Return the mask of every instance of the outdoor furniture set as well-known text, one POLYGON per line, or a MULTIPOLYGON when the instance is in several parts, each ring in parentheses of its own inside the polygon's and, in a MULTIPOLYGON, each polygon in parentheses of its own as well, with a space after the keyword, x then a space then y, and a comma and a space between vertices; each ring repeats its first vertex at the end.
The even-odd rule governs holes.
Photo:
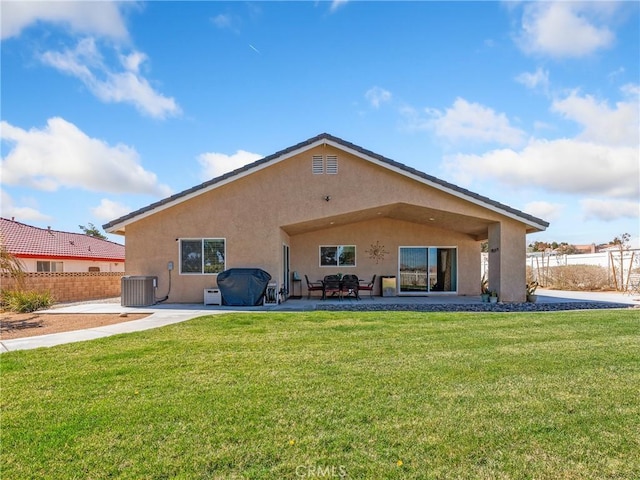
POLYGON ((341 300, 346 297, 352 297, 360 301, 360 291, 369 291, 371 299, 373 296, 373 291, 376 278, 375 274, 370 282, 361 280, 355 275, 327 275, 321 280, 315 282, 311 282, 306 274, 305 279, 307 284, 308 298, 309 300, 312 291, 322 291, 322 301, 331 298, 337 298, 341 300))

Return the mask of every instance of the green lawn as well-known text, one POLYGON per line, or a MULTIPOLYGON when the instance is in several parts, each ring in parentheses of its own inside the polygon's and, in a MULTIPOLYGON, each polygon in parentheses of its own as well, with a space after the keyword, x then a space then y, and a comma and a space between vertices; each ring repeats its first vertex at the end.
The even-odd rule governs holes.
POLYGON ((640 479, 640 313, 636 310, 506 314, 384 312, 243 313, 206 317, 159 329, 46 349, 1 354, 1 479, 49 478, 56 479, 148 478, 293 479, 299 478, 406 479, 487 478, 584 479, 640 479))

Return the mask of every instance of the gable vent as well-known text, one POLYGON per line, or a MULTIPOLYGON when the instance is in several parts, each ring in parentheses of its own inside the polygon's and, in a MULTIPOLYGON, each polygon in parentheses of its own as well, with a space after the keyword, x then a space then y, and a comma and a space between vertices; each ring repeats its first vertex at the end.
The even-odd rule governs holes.
POLYGON ((329 174, 337 174, 338 172, 338 160, 336 155, 330 155, 326 157, 326 173, 329 174))
POLYGON ((315 174, 323 174, 324 172, 323 157, 319 155, 314 155, 312 158, 312 173, 315 174))

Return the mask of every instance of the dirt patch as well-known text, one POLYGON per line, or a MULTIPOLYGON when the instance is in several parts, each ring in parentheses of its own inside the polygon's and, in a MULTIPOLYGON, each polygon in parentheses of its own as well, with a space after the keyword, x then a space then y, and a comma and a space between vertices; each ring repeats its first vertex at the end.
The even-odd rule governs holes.
POLYGON ((82 314, 54 313, 40 314, 36 312, 30 313, 23 313, 1 312, 0 317, 0 340, 5 340, 78 330, 120 323, 147 317, 151 314, 120 314, 116 313, 106 314, 82 314))

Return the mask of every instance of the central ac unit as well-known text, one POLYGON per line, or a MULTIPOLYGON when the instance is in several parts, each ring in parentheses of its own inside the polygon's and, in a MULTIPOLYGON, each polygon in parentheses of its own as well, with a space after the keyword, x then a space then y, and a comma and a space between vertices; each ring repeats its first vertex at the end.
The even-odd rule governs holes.
POLYGON ((137 307, 150 306, 155 303, 155 290, 157 286, 157 276, 124 276, 121 280, 121 305, 127 307, 137 307))

